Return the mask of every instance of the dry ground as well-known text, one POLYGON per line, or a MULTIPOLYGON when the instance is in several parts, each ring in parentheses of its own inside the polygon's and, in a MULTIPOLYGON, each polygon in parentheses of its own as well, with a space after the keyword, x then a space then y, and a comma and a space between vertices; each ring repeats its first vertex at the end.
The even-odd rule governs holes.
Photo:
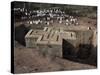
POLYGON ((87 65, 89 64, 84 64, 68 60, 56 57, 57 58, 52 58, 51 60, 48 56, 46 57, 43 56, 38 50, 30 48, 26 48, 26 47, 19 45, 21 46, 16 48, 15 46, 14 59, 14 63, 15 73, 22 73, 37 72, 41 72, 56 71, 70 70, 74 70, 89 69, 95 69, 96 67, 97 66, 87 65))

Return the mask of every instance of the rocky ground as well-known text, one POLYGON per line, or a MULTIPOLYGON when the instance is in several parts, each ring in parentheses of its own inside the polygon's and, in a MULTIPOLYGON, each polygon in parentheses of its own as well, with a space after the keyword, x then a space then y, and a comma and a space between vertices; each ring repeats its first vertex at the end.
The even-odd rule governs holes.
POLYGON ((17 42, 15 43, 17 43, 14 52, 14 69, 15 71, 13 72, 18 73, 23 73, 38 72, 42 72, 55 71, 59 71, 70 70, 74 70, 89 69, 94 69, 97 67, 92 65, 86 64, 84 64, 77 62, 65 59, 59 58, 60 57, 52 58, 48 57, 50 56, 46 56, 46 57, 41 54, 38 50, 30 48, 27 48, 21 45, 17 42))

